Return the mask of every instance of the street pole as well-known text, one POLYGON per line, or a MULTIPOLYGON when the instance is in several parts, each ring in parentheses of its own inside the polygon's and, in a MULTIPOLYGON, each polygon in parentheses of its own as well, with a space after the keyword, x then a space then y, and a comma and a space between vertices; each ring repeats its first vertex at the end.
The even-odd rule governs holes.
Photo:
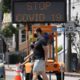
POLYGON ((19 24, 17 24, 18 32, 17 30, 16 37, 15 41, 16 39, 16 47, 15 51, 18 52, 19 50, 19 24))
MULTIPOLYGON (((72 53, 71 48, 71 33, 68 34, 68 38, 67 42, 68 40, 67 52, 67 67, 68 71, 71 71, 71 51, 72 53)), ((69 11, 69 15, 68 18, 69 16, 69 21, 71 21, 71 0, 69 0, 69 8, 68 6, 69 11)))
POLYGON ((71 0, 69 0, 69 8, 68 6, 69 12, 69 21, 71 21, 71 0))

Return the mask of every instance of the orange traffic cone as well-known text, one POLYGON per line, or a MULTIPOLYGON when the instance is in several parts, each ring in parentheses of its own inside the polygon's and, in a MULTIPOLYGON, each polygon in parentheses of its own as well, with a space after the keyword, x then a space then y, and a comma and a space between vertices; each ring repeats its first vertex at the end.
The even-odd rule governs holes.
POLYGON ((14 80, 22 80, 21 77, 20 72, 21 74, 21 71, 19 67, 20 66, 17 66, 16 75, 14 78, 14 80))
POLYGON ((15 77, 14 80, 21 80, 21 77, 19 72, 15 77))

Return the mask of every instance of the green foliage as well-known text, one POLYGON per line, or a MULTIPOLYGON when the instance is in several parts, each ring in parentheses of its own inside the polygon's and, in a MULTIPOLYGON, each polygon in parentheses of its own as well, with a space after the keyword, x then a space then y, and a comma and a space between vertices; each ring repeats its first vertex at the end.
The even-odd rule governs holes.
MULTIPOLYGON (((63 49, 61 44, 57 49, 58 53, 59 52, 63 49)), ((55 46, 54 49, 55 51, 55 46)))
POLYGON ((9 12, 10 12, 11 8, 11 0, 3 0, 3 4, 2 9, 4 13, 9 12))
POLYGON ((11 24, 7 25, 9 26, 4 26, 6 27, 2 30, 2 34, 6 37, 12 37, 13 34, 17 34, 17 28, 16 28, 11 24))
POLYGON ((62 46, 59 46, 58 48, 58 52, 60 52, 62 50, 62 46))

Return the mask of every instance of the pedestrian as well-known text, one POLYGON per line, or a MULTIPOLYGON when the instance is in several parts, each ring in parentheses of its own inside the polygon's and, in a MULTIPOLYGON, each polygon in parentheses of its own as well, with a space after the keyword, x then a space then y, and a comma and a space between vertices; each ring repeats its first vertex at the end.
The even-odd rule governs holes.
POLYGON ((45 64, 47 61, 47 54, 48 50, 47 52, 48 48, 47 50, 47 44, 43 36, 43 33, 41 29, 39 28, 37 29, 36 30, 36 34, 33 36, 37 38, 37 42, 36 40, 33 51, 26 57, 26 60, 32 56, 32 54, 34 59, 33 72, 33 79, 31 80, 37 80, 38 75, 42 75, 43 80, 48 80, 48 78, 46 74, 45 65, 45 64))
POLYGON ((43 79, 44 80, 48 80, 48 78, 46 74, 45 68, 45 64, 47 61, 47 54, 48 50, 47 52, 48 48, 47 50, 47 44, 45 39, 44 39, 42 30, 39 28, 37 29, 36 30, 36 35, 34 37, 38 38, 37 39, 36 43, 35 41, 34 51, 34 55, 33 53, 34 60, 33 73, 33 80, 37 80, 37 75, 42 75, 43 79))
MULTIPOLYGON (((33 64, 31 65, 34 65, 34 57, 31 55, 33 55, 34 47, 35 42, 34 42, 30 44, 30 54, 26 57, 25 58, 25 63, 24 61, 23 65, 28 61, 29 61, 33 64), (31 56, 30 59, 31 60, 28 59, 27 61, 26 58, 28 57, 31 56)), ((32 70, 30 74, 27 74, 26 73, 26 77, 27 79, 29 77, 30 80, 32 80, 32 76, 31 76, 33 72, 32 70), (27 78, 27 76, 27 75, 29 76, 27 78)), ((38 79, 39 80, 43 80, 40 75, 37 75, 38 79)), ((33 66, 32 67, 33 69, 33 66)))

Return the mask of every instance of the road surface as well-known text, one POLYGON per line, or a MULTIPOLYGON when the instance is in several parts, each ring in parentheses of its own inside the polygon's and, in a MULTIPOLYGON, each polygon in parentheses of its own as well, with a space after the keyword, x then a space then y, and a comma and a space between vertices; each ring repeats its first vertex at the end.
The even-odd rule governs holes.
MULTIPOLYGON (((14 71, 6 71, 6 79, 4 80, 14 80, 14 78, 16 74, 14 71)), ((65 76, 65 79, 63 80, 80 80, 80 77, 70 76, 65 76)), ((56 76, 54 75, 53 75, 51 80, 56 80, 56 76)))

